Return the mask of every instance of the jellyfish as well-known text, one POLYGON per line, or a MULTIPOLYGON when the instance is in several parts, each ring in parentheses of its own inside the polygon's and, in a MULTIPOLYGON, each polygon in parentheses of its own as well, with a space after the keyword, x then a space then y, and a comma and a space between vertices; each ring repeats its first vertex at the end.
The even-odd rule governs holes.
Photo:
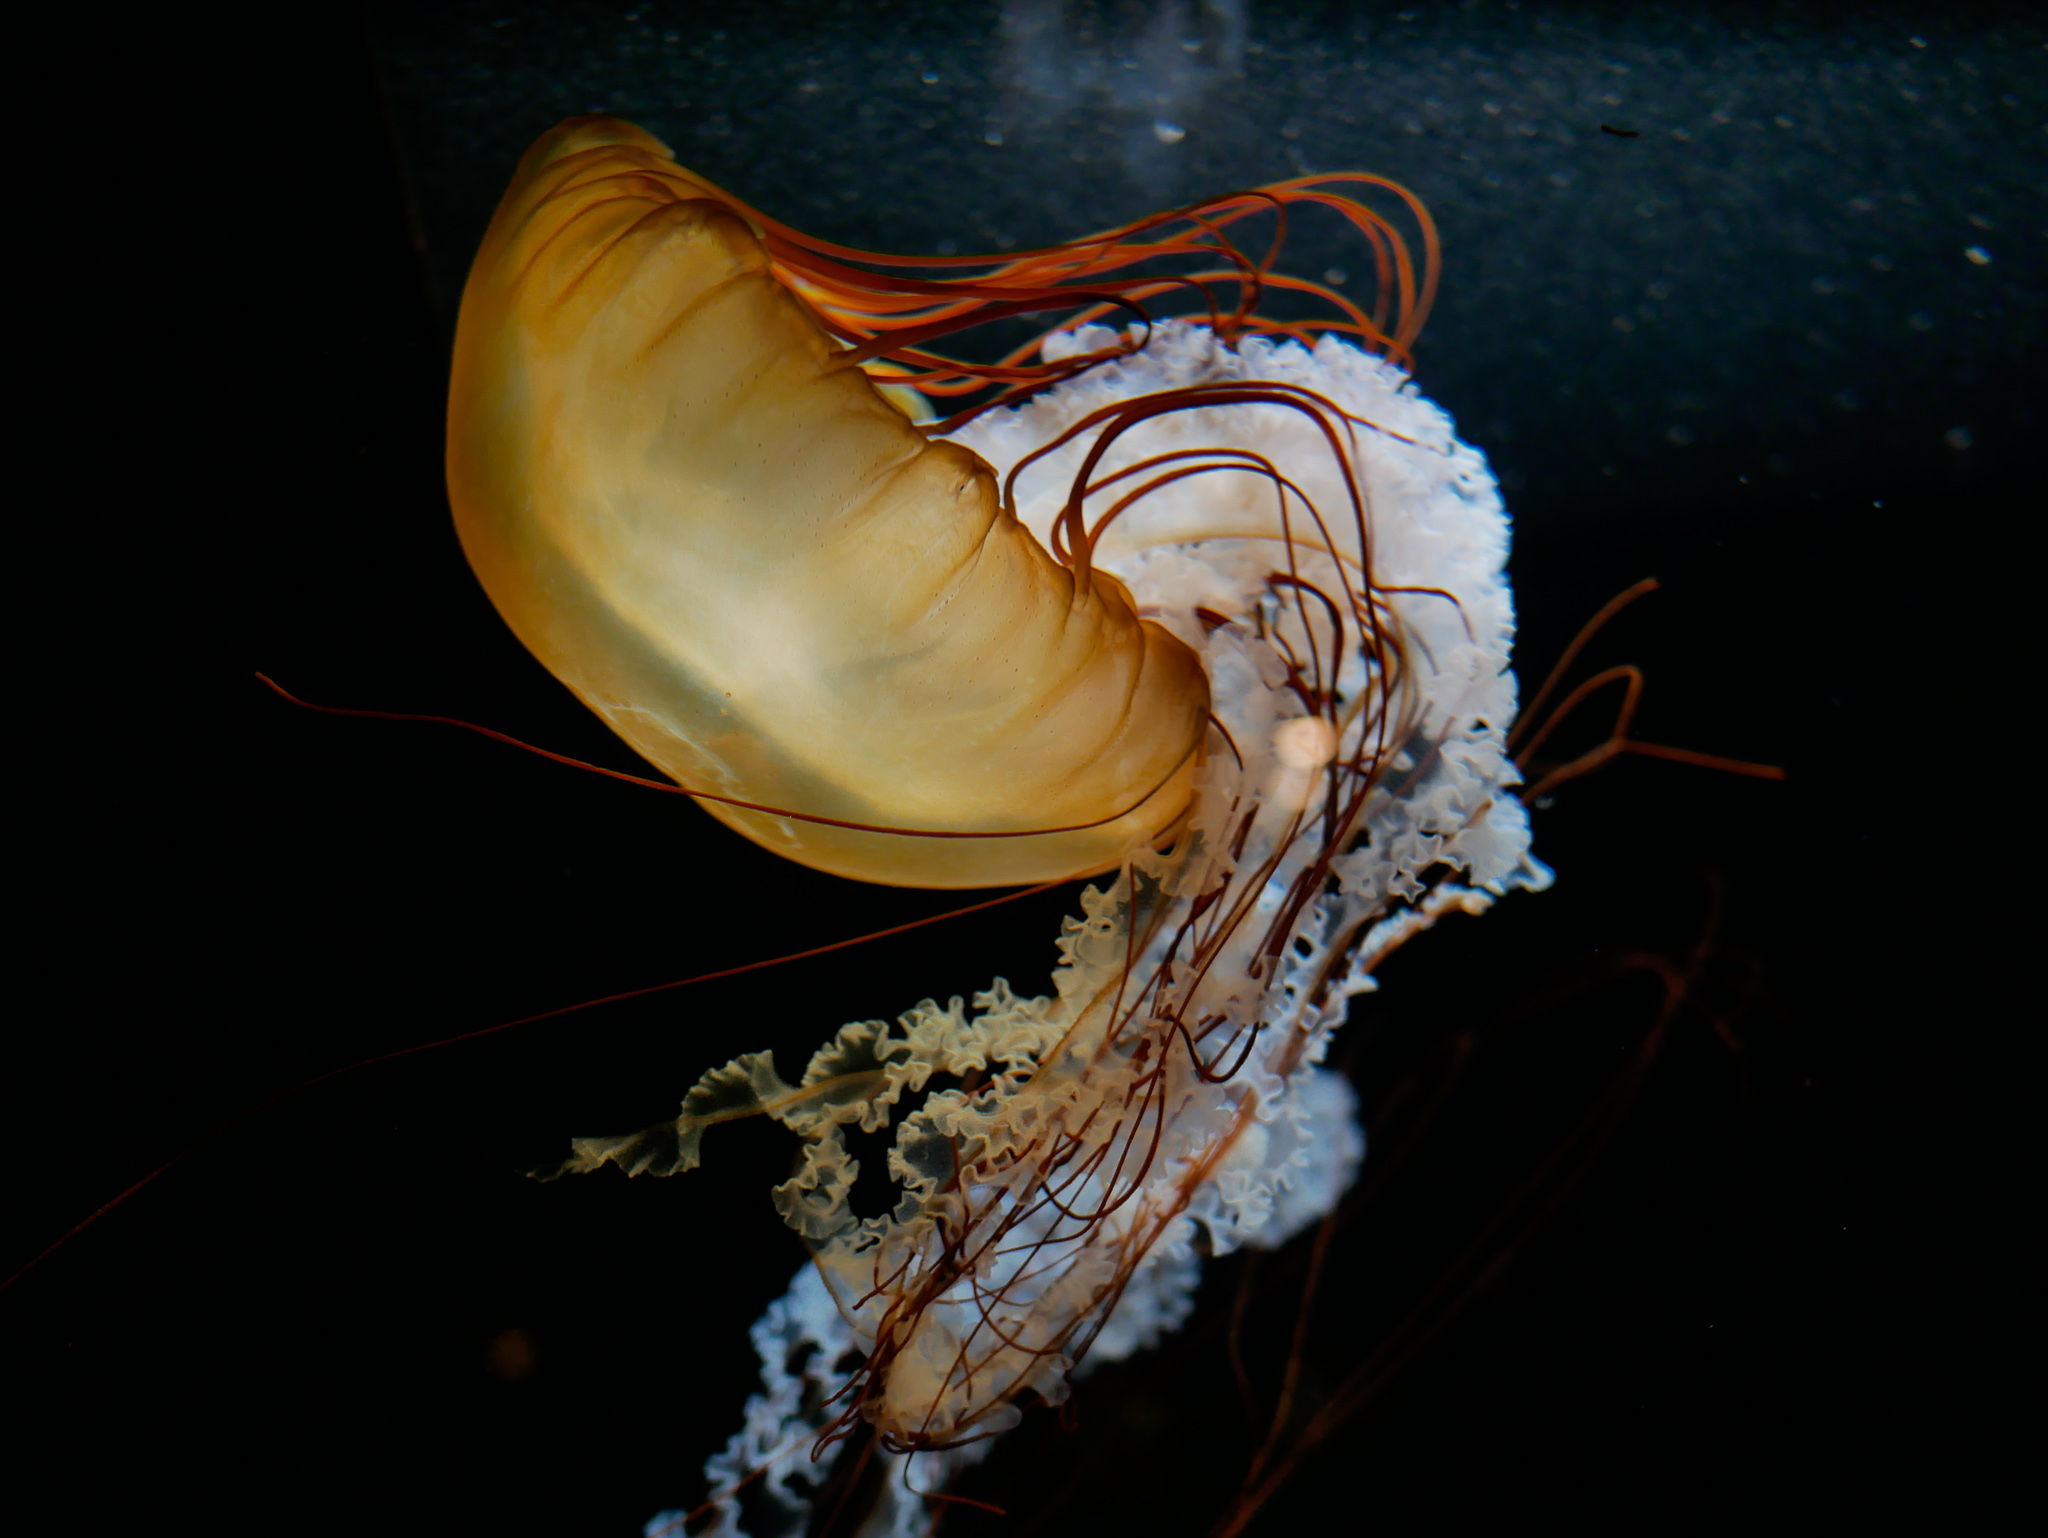
POLYGON ((970 1000, 912 1000, 896 1019, 849 1022, 792 1075, 765 1050, 708 1069, 671 1120, 626 1135, 578 1138, 558 1171, 672 1175, 697 1167, 716 1123, 766 1115, 796 1134, 801 1159, 771 1198, 808 1253, 789 1290, 753 1328, 764 1376, 738 1434, 707 1466, 717 1533, 740 1532, 739 1487, 756 1486, 756 1536, 809 1521, 819 1456, 843 1441, 888 1469, 863 1533, 923 1532, 936 1494, 1032 1404, 1062 1404, 1087 1368, 1158 1342, 1190 1312, 1203 1254, 1282 1244, 1331 1209, 1365 1156, 1352 1090, 1323 1060, 1353 998, 1391 952, 1440 918, 1544 887, 1506 738, 1516 710, 1505 508, 1485 462, 1404 369, 1435 285, 1435 232, 1412 196, 1364 174, 1283 182, 1011 258, 894 259, 810 240, 681 168, 657 140, 626 123, 597 117, 563 123, 527 152, 485 238, 464 294, 449 404, 449 491, 464 549, 497 609, 532 652, 625 740, 730 827, 783 856, 856 881, 961 889, 1091 880, 1061 931, 1052 993, 1024 998, 999 976, 970 1000), (1287 215, 1315 207, 1343 215, 1371 246, 1382 282, 1372 312, 1277 267, 1287 215), (853 1132, 890 1135, 891 1211, 855 1213, 853 1132), (964 331, 1058 318, 991 363, 937 350, 964 331), (1425 237, 1419 270, 1391 222, 1351 195, 1369 186, 1402 196, 1425 237), (1263 256, 1246 255, 1233 232, 1262 216, 1277 228, 1263 256), (1274 295, 1331 314, 1266 316, 1274 295))

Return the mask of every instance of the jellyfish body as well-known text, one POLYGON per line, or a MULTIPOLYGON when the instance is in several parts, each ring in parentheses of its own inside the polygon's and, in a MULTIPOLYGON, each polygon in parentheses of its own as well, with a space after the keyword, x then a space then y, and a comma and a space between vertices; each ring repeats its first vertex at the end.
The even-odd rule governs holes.
MULTIPOLYGON (((1211 1251, 1280 1243, 1330 1209, 1364 1154, 1349 1085, 1319 1066, 1332 1032, 1386 953, 1448 911, 1479 912, 1512 887, 1542 887, 1504 738, 1515 709, 1506 514, 1484 462, 1395 364, 1341 340, 1260 337, 1227 317, 1115 329, 1070 323, 1034 344, 1045 381, 944 434, 917 430, 858 370, 866 352, 771 261, 776 238, 622 124, 566 124, 523 161, 466 293, 450 421, 450 484, 465 544, 495 602, 531 648, 641 751, 683 781, 857 827, 725 807, 720 814, 770 847, 838 872, 937 886, 1112 871, 1064 927, 1053 995, 1021 999, 1007 986, 843 1028, 791 1082, 764 1051, 707 1072, 674 1119, 630 1136, 580 1139, 564 1169, 673 1173, 696 1166, 706 1129, 741 1114, 772 1115, 804 1139, 802 1166, 773 1196, 811 1254, 794 1287, 755 1329, 765 1381, 738 1436, 706 1469, 716 1491, 758 1475, 772 1507, 800 1522, 814 1448, 867 1429, 929 1489, 1037 1401, 1060 1402, 1081 1364, 1129 1354, 1178 1324, 1192 1304, 1198 1225, 1211 1251), (846 1128, 893 1132, 894 1210, 856 1216, 846 1128), (905 837, 884 824, 921 834, 1019 831, 1019 839, 905 837)), ((919 1532, 922 1506, 893 1478, 864 1532, 919 1532)), ((715 1531, 739 1531, 729 1495, 715 1531)))

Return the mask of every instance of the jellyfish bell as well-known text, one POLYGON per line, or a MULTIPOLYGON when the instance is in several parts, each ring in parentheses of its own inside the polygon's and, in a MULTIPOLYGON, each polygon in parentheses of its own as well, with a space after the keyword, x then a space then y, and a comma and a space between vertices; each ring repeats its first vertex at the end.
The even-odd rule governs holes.
POLYGON ((1194 654, 1157 624, 1141 620, 1118 582, 1078 582, 999 502, 989 468, 963 447, 919 433, 771 270, 770 257, 744 219, 681 171, 655 139, 624 123, 578 119, 542 138, 524 158, 484 240, 462 300, 450 394, 447 477, 462 545, 494 604, 531 651, 632 746, 679 782, 730 797, 705 806, 774 852, 853 879, 948 888, 1040 881, 1099 870, 1184 815, 1208 693, 1194 654), (1074 827, 1024 838, 907 838, 867 829, 884 826, 961 833, 1074 827), (809 813, 801 822, 733 802, 809 813))
MULTIPOLYGON (((1385 221, 1305 178, 937 281, 876 271, 890 259, 808 243, 685 171, 639 129, 600 118, 563 124, 528 152, 492 224, 463 300, 449 418, 449 485, 465 548, 499 610, 536 655, 636 748, 766 847, 835 873, 907 885, 988 885, 1103 872, 1061 932, 1053 994, 1020 998, 1000 977, 978 995, 845 1026, 792 1081, 761 1051, 705 1073, 673 1120, 626 1136, 577 1139, 563 1170, 671 1174, 696 1166, 708 1128, 739 1115, 770 1115, 803 1139, 802 1164, 773 1197, 811 1259, 756 1329, 764 1380, 738 1437, 707 1467, 729 1533, 748 1478, 788 1515, 803 1512, 811 1446, 865 1433, 886 1457, 923 1459, 927 1489, 1084 1367, 1155 1342, 1190 1310, 1201 1249, 1278 1245, 1329 1210, 1364 1156, 1349 1085, 1319 1065, 1348 1004, 1387 953, 1443 915, 1542 885, 1504 736, 1515 712, 1506 515, 1486 464, 1397 365, 1429 295, 1385 221), (1259 293, 1305 286, 1239 253, 1228 227, 1292 201, 1336 207, 1373 242, 1385 282, 1372 317, 1346 303, 1320 328, 1258 320, 1259 293), (969 367, 924 349, 967 323, 1051 309, 1067 318, 998 365, 969 367), (857 1215, 849 1131, 892 1134, 893 1211, 857 1215), (880 390, 908 382, 935 399, 992 388, 984 405, 920 428, 880 390), (1208 319, 1153 319, 1143 302, 1194 290, 1208 319), (1194 275, 1145 268, 1163 253, 1209 263, 1194 275)), ((892 1481, 869 1530, 915 1532, 921 1508, 892 1481)))

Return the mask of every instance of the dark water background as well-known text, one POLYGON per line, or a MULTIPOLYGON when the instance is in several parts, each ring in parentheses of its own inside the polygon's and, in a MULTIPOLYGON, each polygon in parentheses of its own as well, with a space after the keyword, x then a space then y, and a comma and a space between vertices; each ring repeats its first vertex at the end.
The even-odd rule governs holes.
MULTIPOLYGON (((107 705, 82 661, 31 702, 79 745, 32 770, 67 854, 41 865, 23 965, 63 983, 9 1075, 9 1258, 19 1260, 203 1130, 324 1068, 597 995, 819 944, 955 906, 956 896, 858 889, 784 866, 689 810, 443 731, 298 714, 247 681, 258 667, 312 700, 464 716, 601 764, 637 766, 505 633, 460 560, 438 475, 446 343, 466 262, 519 151, 561 116, 602 109, 642 122, 694 169, 810 233, 861 246, 936 253, 1039 244, 1221 190, 1322 169, 1369 168, 1415 189, 1443 231, 1444 289, 1418 354, 1417 379, 1496 465, 1514 513, 1524 686, 1612 592, 1652 573, 1666 581, 1586 657, 1648 668, 1640 736, 1787 766, 1782 787, 1639 760, 1566 790, 1535 824, 1558 887, 1432 934, 1389 965, 1343 1037, 1379 1159, 1403 1146, 1402 1087, 1439 1084, 1463 1032, 1472 1063, 1446 1113, 1336 1241, 1310 1334, 1302 1396, 1313 1406, 1392 1329, 1596 1098, 1656 1013, 1653 989, 1607 975, 1632 950, 1684 955, 1721 893, 1711 972, 1607 1153, 1490 1285, 1298 1477, 1253 1532, 1462 1530, 1483 1523, 1668 1531, 1913 1513, 1968 1522, 2018 1433, 1999 1388, 2018 1349, 1993 1320, 2018 1289, 2016 1211, 1985 1206, 2023 1141, 1996 1106, 2028 1017, 1981 984, 2004 950, 1996 883, 2025 862, 2026 702, 1983 703, 2022 605, 2040 499, 2048 30, 2021 7, 1016 5, 992 6, 396 5, 278 24, 239 197, 179 174, 201 319, 164 357, 223 359, 233 383, 179 434, 207 470, 123 503, 159 543, 121 579, 146 597, 111 624, 145 681, 107 705)), ((705 1065, 774 1045, 787 1072, 836 1025, 1009 978, 1043 987, 1060 893, 896 941, 372 1067, 296 1096, 212 1143, 1 1298, 12 1397, 37 1411, 10 1497, 38 1501, 45 1476, 96 1532, 172 1516, 217 1530, 620 1534, 703 1493, 697 1467, 736 1425, 754 1366, 744 1330, 801 1259, 765 1200, 790 1155, 779 1128, 726 1127, 686 1181, 525 1181, 567 1138, 661 1118, 705 1065)), ((1220 1342, 1245 1266, 1218 1263, 1182 1341, 1084 1383, 1075 1431, 1038 1415, 968 1488, 1014 1513, 953 1512, 946 1533, 1201 1533, 1228 1505, 1254 1440, 1220 1342)), ((1288 1251, 1251 1278, 1246 1343, 1255 1396, 1272 1404, 1303 1261, 1288 1251)), ((1365 255, 1305 222, 1287 265, 1360 283, 1365 255)), ((139 388, 174 412, 184 373, 153 365, 139 388)))

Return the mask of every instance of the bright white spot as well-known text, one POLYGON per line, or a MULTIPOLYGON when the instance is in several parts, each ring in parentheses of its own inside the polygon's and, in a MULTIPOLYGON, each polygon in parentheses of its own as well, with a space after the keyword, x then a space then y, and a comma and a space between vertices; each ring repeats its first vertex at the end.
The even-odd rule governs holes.
POLYGON ((1972 264, 1980 266, 1989 265, 1992 261, 1992 257, 1988 250, 1979 245, 1973 245, 1964 249, 1964 255, 1972 264))
POLYGON ((1282 723, 1274 730, 1272 739, 1274 754, 1286 768, 1305 771, 1318 769, 1335 759, 1338 744, 1335 731, 1323 717, 1311 715, 1294 718, 1282 723))
POLYGON ((1175 144, 1181 142, 1185 135, 1185 128, 1163 119, 1154 121, 1153 131, 1156 138, 1163 144, 1175 144))

